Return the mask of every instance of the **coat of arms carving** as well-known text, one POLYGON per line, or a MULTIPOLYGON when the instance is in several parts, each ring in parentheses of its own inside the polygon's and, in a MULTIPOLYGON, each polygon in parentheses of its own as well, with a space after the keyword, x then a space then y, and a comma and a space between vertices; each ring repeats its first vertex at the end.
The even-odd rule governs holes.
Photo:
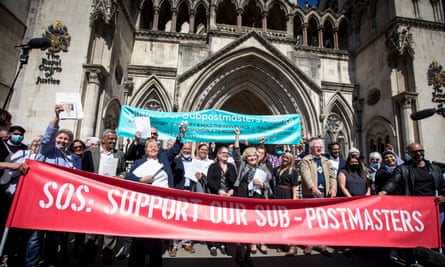
POLYGON ((62 22, 58 20, 56 20, 54 24, 48 26, 47 30, 45 31, 44 36, 50 39, 51 41, 51 47, 47 49, 51 52, 56 53, 61 51, 66 52, 68 51, 68 48, 70 44, 71 37, 66 26, 62 24, 62 22))

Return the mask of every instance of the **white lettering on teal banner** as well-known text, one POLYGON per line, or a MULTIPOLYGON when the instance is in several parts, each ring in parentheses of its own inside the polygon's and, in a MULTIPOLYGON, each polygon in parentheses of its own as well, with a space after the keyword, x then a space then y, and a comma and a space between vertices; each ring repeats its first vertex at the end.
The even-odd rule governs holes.
POLYGON ((260 138, 265 137, 265 144, 299 144, 301 137, 301 123, 299 114, 273 115, 261 116, 240 114, 216 109, 187 112, 160 112, 131 107, 129 106, 123 106, 121 111, 117 133, 122 137, 134 137, 136 130, 135 118, 148 118, 152 127, 156 127, 158 131, 160 140, 165 140, 175 138, 179 132, 179 124, 186 122, 188 125, 184 140, 194 142, 207 142, 230 143, 234 142, 234 130, 237 126, 240 130, 240 141, 246 140, 253 144, 258 143, 260 138))

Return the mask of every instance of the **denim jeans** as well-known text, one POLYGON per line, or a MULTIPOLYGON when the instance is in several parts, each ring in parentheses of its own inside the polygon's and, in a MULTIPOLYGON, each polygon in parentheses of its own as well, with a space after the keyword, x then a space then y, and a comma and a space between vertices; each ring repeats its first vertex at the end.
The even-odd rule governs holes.
POLYGON ((40 259, 40 253, 41 243, 43 236, 43 232, 39 231, 34 231, 29 238, 26 246, 26 250, 25 257, 26 267, 37 267, 40 259))

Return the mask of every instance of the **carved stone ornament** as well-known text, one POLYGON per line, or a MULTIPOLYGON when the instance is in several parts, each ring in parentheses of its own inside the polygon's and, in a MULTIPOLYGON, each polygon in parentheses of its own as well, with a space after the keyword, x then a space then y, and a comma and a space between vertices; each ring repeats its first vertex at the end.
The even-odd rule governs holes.
POLYGON ((44 36, 50 39, 51 41, 51 46, 47 49, 51 52, 56 53, 61 51, 67 52, 70 45, 71 37, 66 26, 62 24, 62 22, 58 20, 56 20, 54 24, 48 26, 47 30, 45 31, 44 36))
POLYGON ((325 127, 329 132, 333 133, 337 133, 342 127, 342 123, 337 114, 329 114, 325 122, 325 127))
POLYGON ((389 38, 390 44, 392 49, 396 50, 399 55, 405 55, 403 54, 407 53, 410 55, 414 55, 414 51, 412 47, 413 42, 412 39, 412 33, 410 33, 410 27, 408 26, 403 26, 399 25, 394 28, 390 34, 389 38))
POLYGON ((94 2, 92 6, 92 10, 90 16, 90 23, 93 24, 98 20, 102 21, 106 24, 112 24, 113 22, 114 16, 117 10, 117 5, 116 0, 94 0, 94 2))
POLYGON ((373 89, 369 91, 367 97, 367 104, 369 105, 373 105, 377 104, 380 99, 381 95, 381 93, 379 89, 373 89))
MULTIPOLYGON (((432 94, 432 101, 433 103, 437 103, 437 107, 440 109, 444 107, 445 105, 445 72, 443 69, 442 65, 437 62, 437 60, 433 60, 433 61, 429 66, 427 74, 428 80, 428 85, 432 86, 433 91, 432 94)), ((445 112, 441 114, 445 116, 445 112)))

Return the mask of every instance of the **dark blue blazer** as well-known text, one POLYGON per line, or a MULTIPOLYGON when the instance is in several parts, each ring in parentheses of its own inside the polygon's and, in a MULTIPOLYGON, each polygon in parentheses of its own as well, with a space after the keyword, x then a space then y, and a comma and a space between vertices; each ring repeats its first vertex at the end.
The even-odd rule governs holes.
MULTIPOLYGON (((169 188, 174 188, 173 172, 172 171, 171 166, 171 162, 181 150, 183 143, 181 143, 181 139, 177 138, 175 144, 168 150, 159 154, 158 153, 158 158, 159 162, 163 164, 163 170, 167 173, 168 177, 168 182, 169 188)), ((143 158, 136 160, 134 164, 126 176, 125 179, 139 182, 141 177, 139 177, 133 174, 133 171, 142 164, 147 161, 147 157, 143 155, 143 158)))

